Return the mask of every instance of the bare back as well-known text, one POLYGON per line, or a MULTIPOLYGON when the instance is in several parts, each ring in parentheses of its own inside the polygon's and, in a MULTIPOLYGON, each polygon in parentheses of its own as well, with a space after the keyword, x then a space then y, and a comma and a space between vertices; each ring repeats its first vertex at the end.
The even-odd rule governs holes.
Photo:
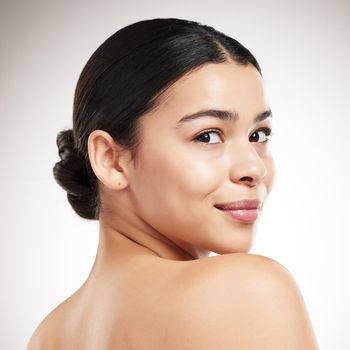
MULTIPOLYGON (((237 345, 240 341, 251 338, 249 330, 242 328, 242 318, 253 317, 248 311, 251 297, 249 285, 254 284, 248 277, 264 263, 266 267, 273 260, 257 255, 237 253, 190 261, 173 261, 146 256, 135 260, 133 264, 113 276, 108 274, 100 279, 91 280, 49 314, 39 326, 33 336, 26 350, 71 350, 89 350, 95 349, 106 350, 119 349, 132 350, 163 349, 172 350, 201 348, 206 349, 218 348, 243 349, 237 345), (237 342, 228 347, 221 342, 226 337, 229 341, 236 336, 237 342), (204 327, 214 328, 211 334, 204 327), (231 309, 227 311, 230 315, 224 315, 229 304, 231 309), (233 321, 225 325, 226 317, 233 321), (240 307, 235 306, 235 297, 240 307), (246 308, 248 313, 243 313, 246 308)), ((316 349, 314 344, 299 349, 316 349)), ((272 269, 278 267, 278 263, 272 263, 272 269)))

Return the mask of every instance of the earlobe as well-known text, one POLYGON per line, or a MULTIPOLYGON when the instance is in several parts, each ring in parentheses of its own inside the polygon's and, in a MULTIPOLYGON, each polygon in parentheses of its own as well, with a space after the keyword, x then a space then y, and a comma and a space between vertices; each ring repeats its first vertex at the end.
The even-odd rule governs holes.
POLYGON ((126 165, 124 162, 126 150, 115 142, 111 136, 106 132, 102 130, 95 130, 89 135, 88 142, 88 151, 90 163, 93 170, 98 179, 107 187, 113 190, 120 190, 128 186, 127 169, 126 165))

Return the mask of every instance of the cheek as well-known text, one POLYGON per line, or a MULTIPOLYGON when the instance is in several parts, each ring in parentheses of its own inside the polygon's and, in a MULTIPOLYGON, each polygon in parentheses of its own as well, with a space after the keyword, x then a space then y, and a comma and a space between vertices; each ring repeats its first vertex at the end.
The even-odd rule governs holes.
POLYGON ((187 201, 194 199, 201 199, 218 186, 221 174, 219 170, 221 168, 217 160, 208 157, 198 156, 178 149, 175 153, 159 153, 148 160, 148 166, 144 170, 144 179, 148 185, 150 190, 155 195, 159 195, 163 197, 172 196, 187 201))
POLYGON ((218 171, 218 160, 209 155, 209 152, 204 156, 197 155, 179 148, 174 152, 170 152, 169 148, 162 151, 158 150, 147 153, 147 157, 143 156, 140 166, 136 173, 134 189, 140 215, 155 228, 162 232, 167 232, 172 235, 174 231, 183 232, 191 227, 191 222, 196 225, 203 219, 203 212, 208 209, 206 199, 220 184, 222 172, 218 171))
POLYGON ((182 187, 185 192, 189 194, 196 195, 202 197, 207 195, 218 187, 221 177, 221 173, 222 169, 219 165, 217 161, 208 161, 198 158, 196 159, 192 159, 188 162, 183 164, 181 167, 182 183, 182 187))

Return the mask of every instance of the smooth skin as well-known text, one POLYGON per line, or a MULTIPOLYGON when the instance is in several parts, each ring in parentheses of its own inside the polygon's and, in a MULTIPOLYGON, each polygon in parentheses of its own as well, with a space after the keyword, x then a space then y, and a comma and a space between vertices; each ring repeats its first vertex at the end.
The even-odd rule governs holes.
POLYGON ((273 185, 275 170, 267 136, 261 128, 272 127, 272 117, 256 123, 254 119, 256 115, 269 109, 263 81, 257 70, 251 65, 243 66, 231 61, 225 63, 204 65, 185 75, 161 95, 161 102, 157 109, 143 116, 140 121, 142 140, 136 159, 131 160, 130 151, 119 146, 106 131, 96 130, 89 135, 88 149, 91 165, 99 180, 103 206, 100 215, 100 237, 95 263, 87 280, 77 291, 49 314, 36 329, 26 350, 78 350, 147 349, 188 350, 198 349, 291 350, 313 350, 318 348, 310 320, 302 296, 294 279, 285 267, 270 258, 249 253, 263 206, 255 223, 246 224, 228 217, 215 208, 214 204, 246 199, 260 199, 264 205, 273 185), (239 114, 235 120, 222 120, 209 115, 178 124, 181 117, 204 109, 227 110, 239 114), (211 251, 221 255, 208 257, 211 251), (215 129, 201 135, 206 129, 215 129))

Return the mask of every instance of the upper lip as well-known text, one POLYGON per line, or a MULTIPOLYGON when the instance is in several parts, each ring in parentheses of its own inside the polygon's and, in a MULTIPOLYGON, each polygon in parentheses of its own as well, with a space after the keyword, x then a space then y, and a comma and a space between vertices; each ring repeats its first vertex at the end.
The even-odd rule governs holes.
POLYGON ((249 200, 251 199, 243 199, 245 200, 241 200, 232 202, 215 204, 214 206, 219 209, 224 210, 231 210, 250 209, 257 209, 261 207, 261 201, 257 199, 249 200))

